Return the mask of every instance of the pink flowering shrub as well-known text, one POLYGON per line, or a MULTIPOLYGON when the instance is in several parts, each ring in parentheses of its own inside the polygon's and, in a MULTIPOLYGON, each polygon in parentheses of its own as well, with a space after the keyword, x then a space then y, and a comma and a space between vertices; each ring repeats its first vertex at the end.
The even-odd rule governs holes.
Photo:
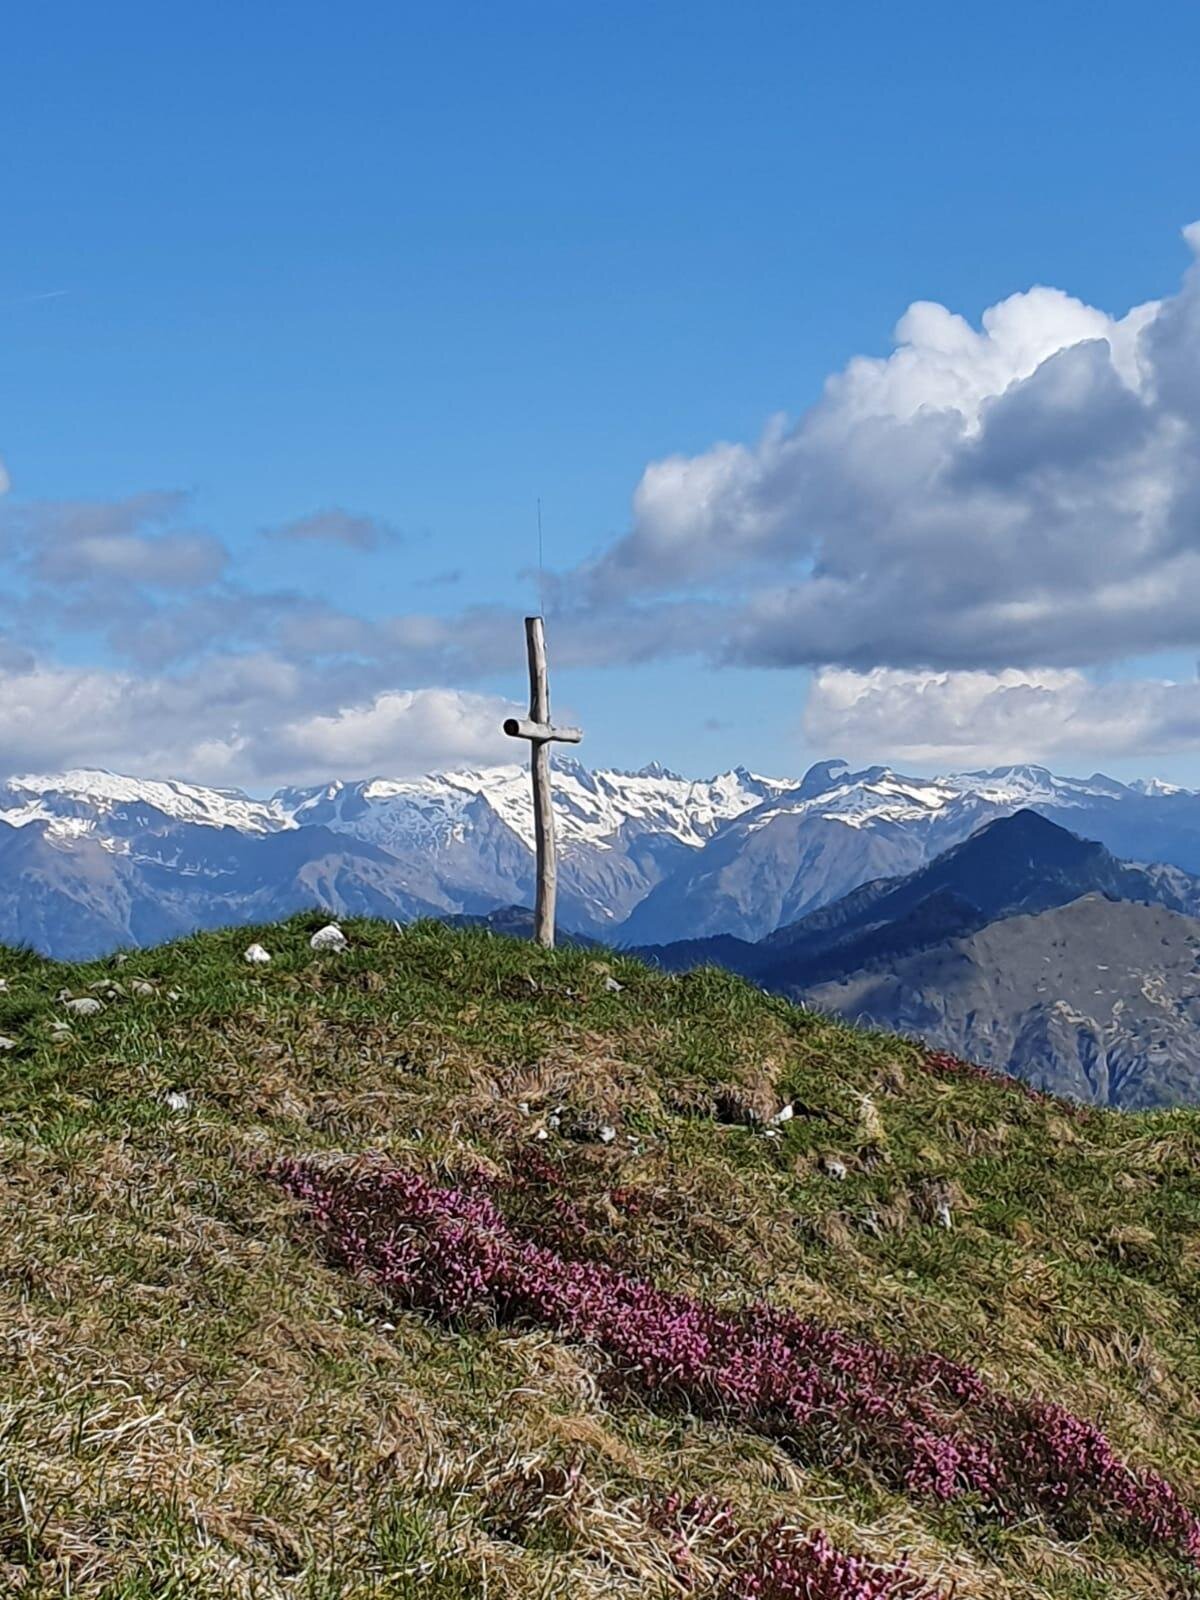
POLYGON ((852 1469, 859 1463, 910 1495, 946 1501, 969 1495, 1001 1518, 1037 1512, 1065 1533, 1082 1528, 1089 1517, 1106 1518, 1138 1539, 1200 1557, 1200 1525, 1169 1483, 1156 1474, 1127 1467, 1098 1428, 1053 1404, 1015 1400, 996 1392, 973 1370, 933 1354, 907 1356, 820 1323, 763 1305, 728 1312, 688 1295, 670 1293, 604 1262, 575 1259, 515 1232, 484 1185, 444 1188, 413 1172, 383 1165, 331 1170, 291 1161, 276 1167, 274 1176, 308 1208, 335 1260, 374 1281, 390 1297, 450 1321, 482 1316, 546 1327, 601 1350, 627 1382, 655 1403, 676 1405, 753 1429, 833 1468, 852 1469))
POLYGON ((604 1203, 608 1195, 572 1181, 573 1175, 562 1164, 549 1158, 536 1146, 514 1146, 508 1151, 509 1177, 492 1183, 491 1190, 502 1209, 512 1232, 575 1259, 593 1259, 628 1268, 633 1265, 628 1240, 612 1230, 604 1203))
POLYGON ((805 1535, 791 1529, 775 1527, 757 1538, 753 1556, 721 1591, 719 1600, 933 1600, 933 1593, 923 1581, 902 1566, 883 1566, 837 1549, 820 1531, 805 1535))
POLYGON ((676 1539, 675 1562, 681 1579, 690 1588, 694 1580, 694 1553, 698 1547, 721 1558, 724 1566, 733 1568, 732 1575, 717 1590, 717 1600, 937 1600, 937 1593, 903 1565, 882 1565, 837 1549, 820 1530, 806 1534, 780 1523, 756 1534, 742 1531, 730 1507, 703 1495, 684 1502, 676 1493, 647 1506, 648 1520, 663 1533, 676 1539))

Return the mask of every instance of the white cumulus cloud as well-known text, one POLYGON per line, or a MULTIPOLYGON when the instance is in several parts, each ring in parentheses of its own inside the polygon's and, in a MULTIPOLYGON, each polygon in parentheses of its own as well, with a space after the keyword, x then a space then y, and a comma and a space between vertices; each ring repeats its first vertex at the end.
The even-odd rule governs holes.
POLYGON ((943 306, 919 302, 902 316, 889 357, 857 357, 828 381, 819 402, 790 427, 777 418, 754 444, 720 443, 701 454, 652 462, 634 493, 632 529, 573 579, 576 593, 598 606, 704 592, 721 608, 692 646, 744 664, 982 668, 1088 664, 1200 640, 1200 267, 1191 267, 1178 294, 1114 317, 1053 288, 1035 287, 988 309, 977 328, 943 306))
POLYGON ((301 716, 285 724, 269 741, 283 759, 277 764, 290 768, 307 764, 311 772, 378 772, 402 777, 441 765, 490 765, 513 759, 513 741, 502 733, 501 722, 514 711, 511 704, 496 697, 440 688, 382 692, 367 703, 343 708, 330 715, 301 716))
POLYGON ((384 692, 358 700, 322 685, 321 675, 270 655, 229 657, 207 662, 182 675, 154 675, 48 663, 0 664, 0 749, 5 773, 95 765, 151 776, 173 776, 260 789, 288 782, 318 781, 337 775, 411 775, 431 768, 511 760, 513 743, 501 731, 500 722, 517 708, 503 699, 440 688, 384 692))
POLYGON ((1100 684, 1076 669, 929 671, 878 668, 863 672, 829 667, 817 673, 804 712, 804 733, 815 746, 845 751, 850 758, 929 764, 987 765, 1032 760, 1044 761, 1159 756, 1195 749, 1200 737, 1200 682, 1120 678, 1100 684))

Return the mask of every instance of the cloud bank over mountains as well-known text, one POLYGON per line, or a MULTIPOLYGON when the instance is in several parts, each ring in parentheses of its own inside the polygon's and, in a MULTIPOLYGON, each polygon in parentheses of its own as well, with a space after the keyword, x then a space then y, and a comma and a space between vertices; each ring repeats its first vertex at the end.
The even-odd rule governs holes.
POLYGON ((347 771, 383 771, 398 777, 418 775, 431 767, 493 764, 513 759, 511 743, 500 731, 500 723, 513 707, 499 697, 441 688, 387 691, 330 713, 312 709, 322 701, 315 678, 269 656, 220 656, 187 673, 137 675, 119 670, 21 662, 8 668, 0 655, 0 744, 7 773, 89 766, 136 772, 204 774, 211 783, 260 786, 347 771))
MULTIPOLYGON (((803 726, 816 745, 928 762, 1165 753, 1194 744, 1200 728, 1200 684, 1111 673, 1141 657, 1200 650, 1200 265, 1193 263, 1177 293, 1116 316, 1039 285, 986 310, 977 326, 943 306, 919 301, 900 318, 891 355, 853 358, 798 420, 773 419, 759 439, 651 462, 633 492, 630 528, 586 564, 552 578, 559 664, 598 667, 690 655, 746 667, 815 670, 803 726)), ((357 616, 300 590, 247 585, 221 539, 192 523, 186 496, 150 491, 118 502, 7 503, 0 513, 4 568, 17 602, 0 642, 0 742, 12 767, 137 757, 136 763, 221 781, 291 781, 339 771, 502 759, 501 701, 478 689, 513 666, 516 615, 495 603, 468 604, 456 615, 357 616)), ((272 542, 325 542, 349 560, 379 560, 395 533, 377 518, 329 506, 266 531, 272 542)), ((1185 235, 1200 254, 1200 224, 1185 235)))
POLYGON ((1192 750, 1200 746, 1200 682, 1130 679, 1098 683, 1074 668, 931 671, 883 668, 862 672, 844 668, 824 668, 816 676, 804 710, 804 729, 815 748, 845 748, 853 760, 870 760, 883 749, 917 765, 982 766, 1022 762, 1033 753, 1040 759, 1083 763, 1101 754, 1109 759, 1192 750))

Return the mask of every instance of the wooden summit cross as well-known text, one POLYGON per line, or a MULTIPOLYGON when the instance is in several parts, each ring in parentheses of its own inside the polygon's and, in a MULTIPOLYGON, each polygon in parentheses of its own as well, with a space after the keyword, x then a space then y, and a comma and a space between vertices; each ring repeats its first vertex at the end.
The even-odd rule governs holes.
POLYGON ((536 853, 535 939, 543 946, 552 949, 555 940, 556 852, 551 795, 550 744, 556 742, 579 743, 583 732, 576 728, 555 728, 550 721, 549 691, 543 617, 533 616, 525 619, 530 681, 530 707, 528 719, 509 718, 502 724, 506 735, 530 740, 536 853))

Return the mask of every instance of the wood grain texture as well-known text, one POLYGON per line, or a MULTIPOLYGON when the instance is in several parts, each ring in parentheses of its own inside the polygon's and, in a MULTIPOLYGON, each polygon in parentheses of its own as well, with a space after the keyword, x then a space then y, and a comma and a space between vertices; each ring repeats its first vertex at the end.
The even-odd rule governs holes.
POLYGON ((575 728, 555 728, 550 720, 549 682, 543 618, 539 616, 525 618, 525 626, 530 683, 530 708, 528 718, 507 718, 502 729, 509 736, 530 740, 536 861, 535 938, 543 947, 552 948, 555 942, 555 914, 557 879, 557 862, 551 786, 550 744, 554 742, 578 743, 582 738, 582 730, 575 728))

